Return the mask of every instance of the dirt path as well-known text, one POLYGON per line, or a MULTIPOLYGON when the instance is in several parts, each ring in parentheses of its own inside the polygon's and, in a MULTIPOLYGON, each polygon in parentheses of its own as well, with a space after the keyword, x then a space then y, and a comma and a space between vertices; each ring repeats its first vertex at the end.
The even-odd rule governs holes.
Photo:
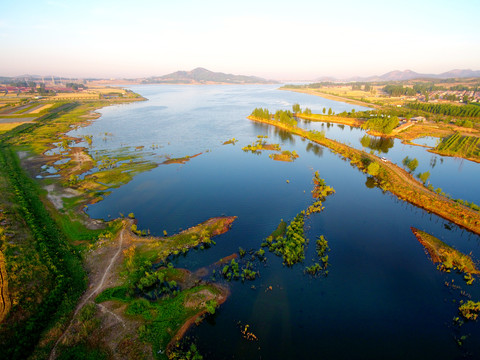
MULTIPOLYGON (((90 276, 89 281, 89 287, 82 297, 73 314, 69 324, 63 333, 58 339, 53 347, 48 360, 52 360, 56 358, 56 350, 58 345, 62 342, 72 326, 73 321, 79 312, 87 303, 91 298, 98 294, 104 289, 106 280, 111 273, 111 269, 116 263, 120 255, 124 249, 124 240, 126 229, 124 225, 124 227, 115 241, 118 241, 118 248, 111 258, 106 267, 99 272, 90 276)), ((125 327, 124 321, 115 314, 103 306, 99 307, 103 312, 107 312, 112 315, 125 327)), ((99 262, 97 258, 96 260, 97 264, 99 262)))
POLYGON ((126 327, 125 323, 122 318, 113 312, 103 305, 101 304, 97 304, 97 305, 100 309, 102 312, 107 313, 120 323, 123 327, 123 328, 127 328, 126 327))

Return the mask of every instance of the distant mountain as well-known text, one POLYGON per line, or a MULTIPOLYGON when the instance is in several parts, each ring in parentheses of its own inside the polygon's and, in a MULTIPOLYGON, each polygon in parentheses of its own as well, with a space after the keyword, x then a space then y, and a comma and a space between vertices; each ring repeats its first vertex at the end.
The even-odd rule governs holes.
POLYGON ((191 71, 179 71, 159 77, 150 77, 142 80, 142 83, 147 84, 157 83, 180 84, 212 84, 216 83, 235 84, 254 84, 252 83, 260 84, 277 83, 276 81, 268 80, 259 77, 239 75, 227 74, 219 72, 213 72, 203 68, 197 68, 191 71))
MULTIPOLYGON (((379 76, 361 77, 353 77, 345 79, 334 79, 337 81, 344 81, 351 82, 355 81, 360 82, 387 81, 403 81, 415 79, 421 79, 425 78, 436 79, 459 78, 465 78, 480 77, 480 70, 475 71, 468 69, 456 69, 450 71, 439 74, 424 74, 415 72, 411 70, 407 70, 401 71, 397 70, 389 72, 379 76)), ((332 81, 332 77, 322 77, 314 81, 332 81)))
POLYGON ((445 79, 446 78, 463 78, 480 77, 480 70, 475 71, 468 69, 456 69, 437 75, 437 78, 445 79))

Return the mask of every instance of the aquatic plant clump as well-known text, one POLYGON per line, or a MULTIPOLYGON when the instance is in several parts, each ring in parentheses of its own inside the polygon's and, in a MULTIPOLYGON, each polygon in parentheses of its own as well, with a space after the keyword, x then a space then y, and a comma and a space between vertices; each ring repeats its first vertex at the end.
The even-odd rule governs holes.
POLYGON ((305 246, 308 240, 305 238, 304 229, 304 222, 305 212, 303 211, 296 216, 286 228, 286 232, 285 236, 269 236, 262 245, 266 245, 270 251, 274 253, 278 256, 282 256, 285 265, 290 266, 303 261, 305 257, 305 246))
POLYGON ((477 320, 480 310, 480 302, 475 302, 470 300, 465 303, 464 303, 459 307, 459 311, 460 313, 465 319, 470 320, 477 320))
POLYGON ((333 187, 327 186, 324 179, 320 178, 318 171, 316 171, 313 180, 314 184, 314 188, 312 191, 312 196, 315 200, 315 202, 307 208, 306 213, 306 217, 313 213, 321 212, 324 208, 323 206, 323 202, 326 198, 328 196, 336 192, 333 187))
POLYGON ((329 257, 327 253, 331 250, 328 245, 328 242, 323 235, 322 235, 317 238, 316 243, 316 250, 318 258, 320 262, 316 262, 312 265, 305 268, 304 272, 309 275, 316 276, 322 273, 324 276, 328 275, 329 257))

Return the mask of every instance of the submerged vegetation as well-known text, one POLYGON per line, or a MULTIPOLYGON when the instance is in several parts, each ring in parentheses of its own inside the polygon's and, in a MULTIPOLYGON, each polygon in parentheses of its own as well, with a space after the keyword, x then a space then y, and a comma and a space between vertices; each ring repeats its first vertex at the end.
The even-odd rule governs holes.
POLYGON ((290 266, 303 261, 305 257, 305 246, 307 242, 304 232, 304 222, 305 212, 302 211, 292 220, 288 226, 286 226, 285 235, 281 235, 284 227, 284 222, 282 221, 276 231, 265 240, 264 245, 272 252, 278 256, 282 256, 284 265, 290 266))
POLYGON ((281 151, 281 148, 279 144, 268 144, 266 140, 265 139, 269 137, 267 136, 258 135, 258 140, 250 145, 248 145, 242 148, 242 150, 246 152, 251 151, 249 152, 255 153, 266 150, 269 151, 281 151))
POLYGON ((324 208, 323 205, 323 201, 325 201, 326 197, 336 192, 332 187, 327 185, 324 179, 320 178, 318 171, 316 171, 313 178, 314 188, 312 191, 312 196, 314 199, 314 203, 307 208, 306 213, 306 217, 313 213, 321 212, 324 208))
POLYGON ((279 154, 270 154, 269 157, 276 161, 282 161, 291 162, 298 158, 299 156, 295 150, 292 151, 292 152, 288 150, 284 150, 279 154))
POLYGON ((480 312, 480 302, 476 302, 469 300, 468 301, 464 303, 459 307, 459 311, 460 313, 465 319, 470 320, 477 320, 479 312, 480 312))
POLYGON ((328 242, 322 234, 316 239, 316 250, 318 258, 320 262, 316 262, 312 265, 305 268, 304 272, 309 275, 316 276, 320 274, 327 276, 329 271, 327 269, 329 265, 329 257, 327 253, 331 250, 328 245, 328 242))

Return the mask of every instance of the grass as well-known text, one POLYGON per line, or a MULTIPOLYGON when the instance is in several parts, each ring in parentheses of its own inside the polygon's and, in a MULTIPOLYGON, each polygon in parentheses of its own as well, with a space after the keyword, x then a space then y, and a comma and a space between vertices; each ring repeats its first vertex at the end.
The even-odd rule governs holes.
POLYGON ((11 130, 15 128, 24 123, 25 122, 13 122, 11 123, 4 123, 0 124, 0 133, 3 133, 11 130))
POLYGON ((143 320, 145 324, 140 326, 139 333, 141 339, 152 344, 153 349, 153 353, 157 359, 167 359, 166 351, 168 345, 177 332, 188 319, 207 310, 206 303, 201 304, 197 307, 186 307, 185 303, 189 297, 196 296, 204 296, 205 292, 211 293, 214 297, 220 294, 219 290, 215 287, 211 285, 201 285, 180 292, 177 296, 160 300, 156 302, 150 302, 144 299, 136 299, 130 302, 127 307, 126 314, 143 320))

